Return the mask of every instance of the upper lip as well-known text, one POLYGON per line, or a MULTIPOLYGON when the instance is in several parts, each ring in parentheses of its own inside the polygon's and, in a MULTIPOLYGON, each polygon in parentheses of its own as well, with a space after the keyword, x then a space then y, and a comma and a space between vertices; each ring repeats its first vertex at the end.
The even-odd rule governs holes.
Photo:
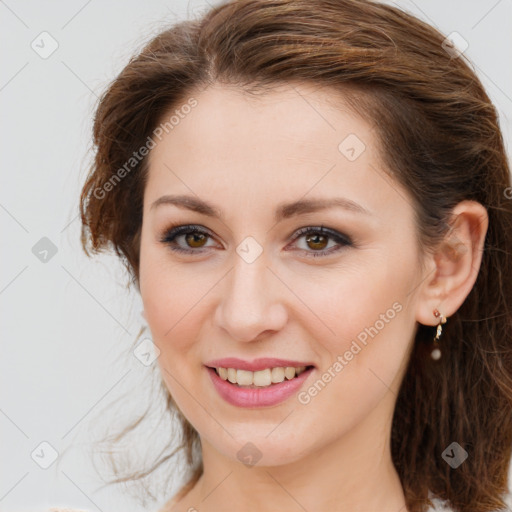
POLYGON ((294 360, 289 360, 274 358, 259 358, 252 361, 248 361, 233 357, 218 359, 205 363, 206 366, 213 368, 231 368, 252 371, 258 371, 270 368, 281 367, 291 367, 314 366, 311 362, 298 361, 294 360))

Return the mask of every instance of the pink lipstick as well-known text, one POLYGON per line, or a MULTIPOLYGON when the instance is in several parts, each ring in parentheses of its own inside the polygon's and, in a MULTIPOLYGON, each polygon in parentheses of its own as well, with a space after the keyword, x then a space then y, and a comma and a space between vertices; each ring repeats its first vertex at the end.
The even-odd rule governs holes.
MULTIPOLYGON (((280 404, 299 391, 305 381, 314 370, 314 366, 309 362, 288 360, 272 358, 262 358, 251 361, 246 361, 236 358, 225 358, 207 362, 205 366, 215 389, 224 400, 234 406, 249 408, 270 407, 280 404), (227 368, 252 372, 259 372, 273 369, 281 373, 282 381, 260 386, 251 385, 246 387, 237 383, 241 380, 226 380, 226 373, 227 368), (293 371, 285 379, 283 376, 283 368, 293 371), (216 368, 223 369, 223 378, 217 373, 216 368), (300 374, 296 375, 295 368, 300 368, 300 374)), ((250 380, 250 373, 245 375, 250 380)))

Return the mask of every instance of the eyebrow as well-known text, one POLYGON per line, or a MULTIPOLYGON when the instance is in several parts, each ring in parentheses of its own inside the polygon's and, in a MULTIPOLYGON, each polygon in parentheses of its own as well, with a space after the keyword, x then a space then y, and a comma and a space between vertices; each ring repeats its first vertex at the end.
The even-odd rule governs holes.
MULTIPOLYGON (((336 197, 337 198, 313 199, 302 199, 292 202, 279 204, 274 215, 274 221, 279 222, 294 216, 310 213, 336 207, 344 209, 348 211, 370 215, 371 212, 359 204, 346 198, 336 197)), ((222 212, 217 208, 211 204, 194 196, 182 195, 164 195, 153 202, 150 208, 152 210, 162 205, 173 205, 179 208, 186 209, 214 218, 223 219, 222 212)))

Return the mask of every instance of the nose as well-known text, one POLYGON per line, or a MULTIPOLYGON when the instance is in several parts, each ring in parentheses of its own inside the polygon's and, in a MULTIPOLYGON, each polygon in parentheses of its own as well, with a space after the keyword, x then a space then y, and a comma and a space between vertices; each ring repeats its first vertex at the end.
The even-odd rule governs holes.
POLYGON ((288 319, 286 308, 280 295, 285 293, 285 288, 267 267, 267 260, 260 256, 256 261, 249 263, 237 256, 235 260, 234 268, 227 275, 221 292, 222 296, 215 313, 215 321, 217 326, 226 331, 230 338, 237 341, 249 342, 258 340, 267 335, 283 328, 288 319))

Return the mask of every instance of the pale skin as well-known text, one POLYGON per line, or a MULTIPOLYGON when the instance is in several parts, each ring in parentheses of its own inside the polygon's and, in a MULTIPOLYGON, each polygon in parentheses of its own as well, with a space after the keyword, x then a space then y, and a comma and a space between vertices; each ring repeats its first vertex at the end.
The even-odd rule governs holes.
POLYGON ((255 512, 274 510, 406 512, 404 493, 392 462, 389 440, 395 402, 418 324, 436 326, 435 308, 448 318, 460 307, 476 281, 488 221, 485 207, 467 200, 455 206, 453 228, 448 239, 433 254, 425 253, 417 241, 412 202, 406 190, 384 173, 373 126, 343 106, 334 92, 296 83, 253 98, 232 87, 218 84, 194 95, 198 105, 151 150, 144 202, 140 267, 140 292, 152 338, 161 352, 158 360, 163 378, 172 396, 201 438, 204 473, 193 489, 171 508, 172 512, 239 510, 255 512), (266 357, 312 361, 316 368, 301 389, 308 389, 346 351, 365 328, 371 326, 396 303, 402 307, 324 389, 304 405, 295 396, 273 407, 245 409, 226 403, 213 387, 204 365, 207 360, 232 356, 247 360, 266 357), (367 213, 336 207, 293 216, 275 223, 274 212, 280 203, 306 199, 326 199, 340 196, 362 206, 367 213), (210 203, 222 212, 222 220, 169 204, 151 207, 162 195, 189 195, 210 203), (172 244, 197 252, 190 254, 175 252, 161 240, 171 224, 197 226, 209 235, 195 244, 192 235, 179 235, 172 244), (309 241, 307 235, 293 238, 298 228, 324 226, 349 237, 354 245, 344 245, 331 238, 309 241), (367 148, 352 162, 337 147, 350 134, 355 134, 367 148), (260 257, 248 264, 235 249, 249 235, 263 248, 260 257), (246 467, 236 455, 247 442, 253 443, 262 455, 256 466, 246 467), (328 251, 326 256, 311 257, 314 252, 328 251))

